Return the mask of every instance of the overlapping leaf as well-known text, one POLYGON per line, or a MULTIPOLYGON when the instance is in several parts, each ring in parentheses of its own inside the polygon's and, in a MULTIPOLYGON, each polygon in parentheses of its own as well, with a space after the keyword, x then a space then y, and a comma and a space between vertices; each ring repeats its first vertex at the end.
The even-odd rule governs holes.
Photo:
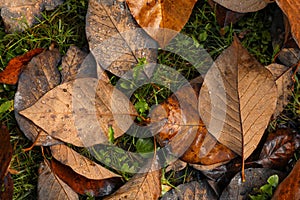
POLYGON ((172 38, 182 29, 187 22, 189 18, 195 3, 198 1, 196 0, 178 0, 174 1, 168 0, 142 0, 138 1, 132 0, 126 0, 132 14, 140 26, 153 38, 163 47, 167 45, 172 38))
POLYGON ((254 12, 262 9, 267 6, 268 2, 271 2, 267 0, 214 0, 214 1, 223 6, 227 8, 236 12, 245 13, 250 12, 254 12))
POLYGON ((90 146, 108 141, 108 135, 109 125, 113 128, 116 137, 121 136, 130 126, 132 122, 132 118, 131 115, 135 115, 135 110, 133 106, 129 101, 126 96, 116 89, 110 84, 94 78, 82 78, 76 80, 64 83, 56 87, 50 91, 41 98, 32 106, 20 112, 21 114, 29 119, 44 130, 53 137, 78 146, 90 146), (116 123, 116 117, 118 120, 116 123))

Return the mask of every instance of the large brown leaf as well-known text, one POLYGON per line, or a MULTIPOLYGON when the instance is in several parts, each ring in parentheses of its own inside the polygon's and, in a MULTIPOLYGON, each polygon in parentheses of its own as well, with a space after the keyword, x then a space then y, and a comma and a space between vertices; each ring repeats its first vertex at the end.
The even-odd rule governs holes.
POLYGON ((15 115, 17 121, 20 128, 27 138, 34 142, 39 134, 39 136, 36 145, 44 145, 46 146, 58 143, 58 141, 54 139, 41 129, 29 120, 19 114, 19 111, 27 108, 31 106, 41 97, 50 90, 56 86, 60 83, 60 75, 57 66, 61 59, 58 49, 54 49, 52 50, 43 52, 37 56, 33 58, 24 70, 20 76, 19 81, 18 87, 17 91, 15 95, 14 105, 15 115))
POLYGON ((268 2, 272 2, 268 0, 213 0, 224 7, 236 12, 244 13, 251 12, 255 12, 262 9, 267 6, 268 2))
POLYGON ((300 11, 299 13, 300 1, 298 0, 276 0, 276 2, 285 14, 288 17, 291 28, 291 32, 295 40, 299 47, 300 47, 300 23, 299 25, 300 17, 300 11))
POLYGON ((91 146, 97 144, 108 142, 108 132, 110 125, 113 129, 116 137, 121 136, 130 126, 133 121, 131 115, 135 115, 135 109, 126 96, 116 89, 110 84, 94 78, 83 78, 61 84, 50 91, 41 98, 32 106, 20 112, 21 114, 29 119, 44 130, 50 135, 63 141, 78 146, 91 146))
POLYGON ((279 185, 276 190, 272 198, 272 200, 283 199, 287 199, 285 200, 291 199, 295 199, 295 200, 299 199, 300 195, 300 160, 298 160, 292 171, 290 173, 279 185))
POLYGON ((103 199, 107 200, 120 200, 124 199, 135 200, 156 200, 159 198, 161 191, 161 170, 151 171, 151 168, 148 173, 139 173, 137 174, 118 190, 113 194, 106 198, 103 199))
POLYGON ((220 142, 241 156, 245 159, 249 157, 251 153, 255 150, 267 126, 276 106, 277 98, 277 89, 272 74, 256 60, 244 49, 236 37, 233 44, 222 53, 217 59, 214 66, 207 73, 202 87, 200 91, 199 104, 198 104, 201 117, 209 132, 220 142))
POLYGON ((39 172, 38 185, 38 199, 42 200, 43 199, 47 198, 49 200, 75 200, 79 199, 77 194, 65 183, 58 177, 56 176, 50 168, 48 161, 44 161, 44 162, 40 164, 39 172))
POLYGON ((58 177, 62 180, 68 185, 75 191, 80 194, 84 195, 89 194, 95 196, 103 196, 108 195, 115 191, 122 184, 122 180, 118 177, 116 177, 108 179, 97 180, 89 179, 78 174, 74 172, 71 168, 67 166, 62 164, 54 159, 52 159, 51 162, 51 169, 55 174, 58 177))
POLYGON ((51 149, 52 155, 55 159, 68 166, 71 167, 73 171, 87 178, 97 180, 106 179, 114 177, 120 177, 120 176, 114 173, 83 156, 78 153, 72 149, 66 146, 66 145, 61 144, 59 145, 55 145, 50 147, 51 149))
POLYGON ((90 49, 99 65, 103 68, 119 76, 123 75, 127 71, 133 68, 138 62, 138 58, 146 58, 149 63, 156 61, 156 51, 148 48, 156 49, 157 45, 156 42, 149 37, 138 25, 133 19, 127 6, 124 1, 102 0, 103 1, 90 0, 87 15, 86 33, 90 49))
POLYGON ((153 38, 163 47, 167 45, 172 38, 182 29, 188 20, 191 14, 193 8, 197 0, 142 0, 138 1, 132 0, 126 0, 132 14, 140 26, 153 38))

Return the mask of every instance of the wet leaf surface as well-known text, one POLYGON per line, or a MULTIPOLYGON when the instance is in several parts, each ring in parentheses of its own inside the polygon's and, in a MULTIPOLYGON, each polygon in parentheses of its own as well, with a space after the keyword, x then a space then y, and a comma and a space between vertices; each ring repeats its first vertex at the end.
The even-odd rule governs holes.
POLYGON ((283 172, 280 171, 263 168, 250 168, 245 170, 246 179, 246 182, 242 182, 241 176, 240 173, 236 174, 234 178, 232 179, 230 183, 223 192, 220 198, 220 200, 236 199, 249 199, 248 195, 253 193, 253 189, 255 188, 259 188, 263 185, 267 183, 267 179, 272 175, 277 174, 279 177, 279 181, 283 180, 285 176, 283 172))
POLYGON ((116 75, 121 76, 137 64, 139 58, 146 58, 148 63, 155 62, 157 57, 156 50, 152 50, 148 48, 156 49, 158 44, 153 40, 140 28, 131 15, 127 5, 124 1, 103 0, 105 1, 89 0, 89 6, 87 16, 86 33, 90 49, 99 65, 104 69, 106 69, 116 75))
POLYGON ((253 12, 260 10, 267 6, 268 2, 267 0, 214 0, 214 1, 228 9, 232 10, 233 11, 242 13, 253 12))
POLYGON ((173 189, 165 194, 161 199, 162 200, 217 200, 217 196, 216 195, 205 180, 201 180, 198 182, 194 181, 177 186, 176 189, 173 189))
POLYGON ((23 55, 15 57, 9 61, 9 62, 4 71, 0 72, 0 83, 11 84, 13 85, 17 83, 19 78, 19 75, 24 67, 28 64, 33 57, 41 53, 44 49, 42 48, 37 48, 27 52, 23 55))
POLYGON ((51 149, 52 156, 57 160, 63 164, 68 166, 72 168, 72 170, 80 175, 85 177, 89 179, 99 180, 102 179, 106 179, 116 177, 120 177, 120 175, 116 174, 96 163, 81 155, 75 151, 65 145, 60 144, 62 145, 55 145, 50 147, 51 149))
POLYGON ((136 114, 134 107, 124 94, 117 90, 109 83, 93 78, 81 78, 74 81, 64 83, 54 88, 37 101, 34 105, 20 112, 21 114, 29 119, 44 130, 50 135, 63 141, 78 146, 91 146, 97 144, 108 142, 108 135, 109 125, 113 128, 116 137, 123 135, 133 122, 132 115, 136 114))
POLYGON ((38 185, 38 199, 43 200, 41 199, 45 199, 45 197, 50 200, 78 200, 79 198, 77 194, 52 171, 49 165, 48 161, 44 161, 44 162, 40 164, 39 172, 38 185))
POLYGON ((279 185, 276 190, 272 198, 272 200, 283 199, 299 199, 300 193, 300 160, 298 160, 292 171, 290 173, 279 185))
POLYGON ((208 72, 205 77, 203 85, 200 91, 199 102, 199 109, 200 115, 209 132, 221 143, 245 159, 247 159, 256 148, 264 132, 275 109, 277 100, 277 89, 272 74, 264 67, 244 49, 236 37, 233 44, 223 52, 217 59, 214 66, 208 72))
POLYGON ((122 182, 121 178, 116 177, 114 178, 98 180, 89 179, 82 176, 74 172, 71 168, 67 166, 62 164, 54 159, 52 159, 51 162, 51 168, 53 172, 76 192, 83 195, 89 194, 93 196, 105 196, 110 194, 116 190, 121 184, 122 186, 122 182))
POLYGON ((28 139, 34 142, 39 134, 39 136, 36 145, 44 145, 46 146, 58 143, 58 141, 54 139, 41 129, 32 122, 19 114, 19 111, 23 110, 31 106, 37 102, 37 100, 60 83, 60 75, 57 66, 61 59, 59 52, 56 48, 52 50, 43 52, 37 56, 33 58, 24 70, 20 76, 18 87, 15 97, 14 104, 15 116, 19 126, 22 131, 28 139))
POLYGON ((267 168, 282 169, 286 166, 291 158, 293 158, 296 149, 297 150, 300 146, 300 134, 292 131, 288 129, 279 129, 269 134, 261 152, 259 160, 255 162, 262 165, 262 166, 267 168))
POLYGON ((291 32, 295 40, 298 45, 299 48, 300 46, 300 24, 299 26, 300 17, 299 13, 300 1, 298 0, 276 0, 276 2, 278 5, 282 10, 287 17, 288 17, 291 28, 291 32))
POLYGON ((144 0, 138 1, 130 0, 126 0, 127 3, 132 14, 139 25, 144 28, 147 33, 159 43, 161 47, 166 46, 169 42, 184 26, 187 22, 191 14, 193 8, 197 0, 161 0, 144 0))

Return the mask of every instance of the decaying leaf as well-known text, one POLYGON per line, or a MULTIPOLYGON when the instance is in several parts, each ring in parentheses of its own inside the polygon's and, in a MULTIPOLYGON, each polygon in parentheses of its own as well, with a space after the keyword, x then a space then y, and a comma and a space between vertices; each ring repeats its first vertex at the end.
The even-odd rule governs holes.
POLYGON ((278 54, 277 56, 281 63, 282 62, 285 66, 290 67, 297 65, 297 64, 300 60, 300 49, 298 48, 283 48, 278 54))
POLYGON ((278 98, 277 101, 277 105, 272 117, 274 119, 282 112, 284 108, 289 102, 289 98, 291 97, 292 93, 292 89, 293 83, 292 78, 293 74, 292 69, 280 64, 273 63, 265 67, 273 74, 277 87, 278 98))
POLYGON ((149 37, 138 25, 134 20, 130 13, 125 1, 102 0, 104 1, 90 0, 87 15, 86 33, 90 49, 99 65, 103 68, 119 76, 123 75, 127 71, 133 68, 138 62, 138 58, 146 58, 148 63, 155 62, 157 57, 155 50, 157 46, 156 42, 149 37))
POLYGON ((277 100, 277 90, 275 82, 271 73, 256 60, 244 49, 236 37, 233 44, 222 53, 217 59, 214 66, 207 73, 202 87, 200 91, 199 102, 199 109, 200 115, 209 132, 220 142, 245 159, 247 159, 256 148, 264 132, 275 109, 277 100))
POLYGON ((217 200, 217 196, 216 195, 205 180, 200 180, 202 181, 198 182, 195 181, 183 184, 180 185, 165 194, 161 199, 162 200, 169 200, 173 199, 180 200, 217 200))
POLYGON ((114 177, 114 178, 98 180, 88 179, 74 172, 71 168, 67 166, 62 164, 54 159, 52 159, 51 162, 51 168, 55 175, 65 182, 68 185, 76 192, 80 194, 84 195, 88 194, 94 196, 105 196, 110 194, 113 192, 122 185, 122 180, 118 177, 114 177))
POLYGON ((28 64, 33 57, 41 53, 44 49, 42 48, 37 48, 32 50, 31 50, 26 53, 23 55, 15 57, 9 61, 9 62, 4 71, 0 72, 0 83, 11 84, 13 85, 17 83, 19 78, 19 75, 24 67, 28 64))
POLYGON ((110 196, 106 198, 103 199, 107 200, 117 200, 115 199, 121 200, 125 199, 144 200, 157 200, 159 197, 161 193, 161 170, 151 171, 151 167, 148 173, 138 173, 134 176, 124 185, 120 188, 114 193, 110 196))
POLYGON ((58 141, 54 139, 33 123, 29 120, 19 114, 19 111, 23 110, 35 104, 37 100, 60 83, 60 75, 57 66, 61 59, 58 49, 54 49, 52 50, 43 52, 37 56, 33 58, 24 70, 20 76, 18 87, 18 89, 15 95, 14 104, 15 116, 17 121, 20 128, 27 138, 34 142, 39 134, 39 136, 36 145, 44 145, 46 146, 58 143, 58 141))
POLYGON ((269 2, 272 2, 269 0, 213 0, 224 7, 236 12, 244 13, 251 12, 255 12, 262 9, 267 6, 269 2))
POLYGON ((50 168, 48 161, 44 161, 44 162, 40 164, 39 172, 38 185, 38 199, 41 199, 39 200, 45 199, 45 197, 50 200, 75 200, 79 199, 78 195, 65 183, 58 177, 53 172, 50 168))
POLYGON ((260 188, 263 185, 267 183, 267 179, 272 175, 276 174, 280 177, 279 178, 280 181, 284 179, 285 175, 283 172, 275 170, 263 168, 250 168, 245 170, 246 177, 250 177, 248 178, 247 178, 246 182, 242 182, 240 173, 236 174, 234 178, 231 180, 230 184, 226 187, 221 196, 219 199, 221 200, 236 199, 247 199, 247 198, 249 194, 253 194, 254 190, 252 189, 256 188, 260 188))
POLYGON ((168 0, 142 0, 138 1, 130 0, 126 0, 132 14, 140 26, 145 29, 146 32, 160 44, 160 46, 165 47, 169 42, 184 26, 187 22, 191 14, 193 8, 197 0, 178 0, 174 1, 168 0))
POLYGON ((49 147, 51 148, 52 156, 63 164, 68 166, 72 168, 73 171, 89 179, 99 180, 104 179, 108 179, 114 177, 120 177, 120 176, 103 167, 83 156, 78 153, 72 149, 62 144, 58 144, 60 145, 56 145, 49 147))
POLYGON ((3 179, 6 175, 12 156, 12 147, 10 143, 10 135, 7 129, 4 125, 1 125, 0 132, 0 164, 1 162, 0 169, 0 186, 1 186, 3 179))
POLYGON ((299 199, 300 193, 300 160, 298 160, 292 171, 290 173, 279 185, 276 190, 272 198, 272 200, 290 199, 299 199))
POLYGON ((12 200, 13 198, 14 185, 13 180, 10 174, 9 172, 4 178, 3 183, 3 185, 0 179, 0 188, 1 186, 0 195, 0 199, 3 200, 12 200))
POLYGON ((82 78, 76 80, 64 83, 56 87, 50 91, 41 98, 32 106, 20 112, 21 114, 29 119, 44 130, 50 135, 63 141, 78 146, 91 146, 97 144, 108 142, 108 132, 110 125, 113 129, 116 137, 122 136, 134 121, 131 115, 136 115, 134 107, 127 98, 126 96, 116 89, 109 83, 93 78, 82 78))
POLYGON ((264 167, 269 168, 281 169, 285 167, 288 163, 289 161, 294 155, 295 150, 299 148, 300 146, 300 135, 299 133, 295 133, 288 129, 279 129, 269 134, 266 142, 265 143, 261 152, 259 160, 255 162, 259 164, 260 164, 264 167))
POLYGON ((276 0, 276 2, 278 5, 280 7, 287 17, 288 17, 291 28, 291 32, 295 40, 298 45, 299 48, 300 46, 300 30, 299 32, 300 27, 299 23, 300 19, 299 10, 298 8, 300 7, 300 1, 298 0, 276 0))

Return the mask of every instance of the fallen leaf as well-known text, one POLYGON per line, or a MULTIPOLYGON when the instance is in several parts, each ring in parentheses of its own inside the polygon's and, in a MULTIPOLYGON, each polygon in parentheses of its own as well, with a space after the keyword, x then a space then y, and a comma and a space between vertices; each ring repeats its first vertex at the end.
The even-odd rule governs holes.
POLYGON ((300 60, 300 49, 298 48, 285 48, 281 49, 277 56, 281 63, 283 63, 285 66, 290 67, 297 65, 297 64, 300 60))
POLYGON ((273 1, 265 0, 214 0, 214 1, 228 9, 229 9, 236 12, 242 13, 255 12, 265 8, 268 4, 269 3, 273 1))
POLYGON ((93 78, 82 78, 61 84, 50 91, 41 98, 35 104, 19 113, 32 121, 53 137, 77 146, 91 146, 97 144, 108 142, 108 132, 110 125, 113 129, 116 137, 122 136, 133 122, 132 115, 137 115, 134 107, 127 98, 126 96, 116 89, 109 83, 93 78))
POLYGON ((289 68, 283 65, 282 65, 274 63, 267 66, 266 67, 273 75, 275 81, 277 86, 277 90, 278 96, 277 105, 272 117, 274 119, 282 112, 285 106, 289 103, 289 99, 292 95, 293 79, 292 80, 293 75, 292 68, 289 68))
POLYGON ((4 71, 0 72, 0 83, 11 84, 13 85, 17 83, 19 79, 19 75, 24 67, 28 64, 33 57, 41 53, 44 49, 42 48, 37 48, 27 52, 23 55, 14 57, 14 58, 10 60, 4 71))
POLYGON ((3 185, 1 181, 0 182, 0 188, 1 186, 0 195, 0 199, 7 200, 12 200, 13 198, 14 185, 13 180, 9 172, 4 178, 3 183, 3 185))
POLYGON ((291 28, 291 32, 295 40, 298 45, 299 48, 300 46, 300 30, 299 32, 300 27, 299 25, 300 17, 299 13, 300 1, 298 0, 276 0, 276 2, 278 5, 282 10, 287 17, 288 17, 291 28))
POLYGON ((37 56, 33 58, 24 70, 20 76, 18 87, 17 91, 15 95, 14 104, 15 116, 19 126, 22 131, 29 140, 35 141, 39 135, 36 145, 44 145, 46 146, 58 143, 59 142, 51 137, 45 132, 37 126, 32 122, 19 114, 19 111, 23 110, 35 104, 37 100, 60 83, 60 75, 57 66, 61 59, 58 49, 54 49, 52 50, 43 52, 37 56))
POLYGON ((252 189, 257 188, 259 188, 267 183, 267 179, 272 175, 276 174, 279 176, 279 180, 283 180, 285 176, 285 173, 275 170, 263 168, 250 168, 245 170, 245 173, 246 177, 250 177, 245 181, 247 182, 242 182, 240 173, 237 173, 231 181, 230 183, 225 189, 219 199, 221 200, 236 199, 247 199, 249 194, 253 194, 254 190, 252 189))
POLYGON ((188 183, 182 184, 173 189, 162 196, 161 200, 169 200, 173 199, 180 200, 216 200, 218 199, 216 195, 205 180, 202 180, 198 182, 194 181, 188 183))
POLYGON ((283 169, 294 155, 294 153, 300 146, 300 134, 292 132, 291 130, 287 129, 279 129, 274 132, 271 133, 270 132, 266 141, 260 154, 259 160, 254 162, 260 164, 264 167, 267 168, 283 169))
POLYGON ((283 199, 299 199, 300 193, 300 160, 298 160, 292 171, 290 173, 279 185, 275 191, 274 196, 273 194, 272 200, 283 199))
MULTIPOLYGON (((151 171, 151 167, 148 173, 138 173, 134 176, 124 185, 120 188, 114 193, 110 196, 103 199, 106 200, 116 200, 116 199, 120 200, 124 199, 145 200, 157 200, 159 197, 161 193, 161 170, 159 170, 151 171)), ((142 170, 145 171, 145 169, 142 170)), ((152 165, 154 164, 153 162, 152 165)))
POLYGON ((8 129, 3 125, 1 125, 0 134, 0 164, 1 162, 0 169, 0 186, 2 185, 4 177, 6 176, 9 165, 12 158, 12 147, 10 141, 10 135, 8 129))
POLYGON ((153 38, 159 43, 161 47, 165 47, 171 40, 184 26, 187 22, 192 12, 192 10, 197 0, 177 0, 173 1, 169 0, 141 0, 143 1, 126 0, 128 6, 132 14, 139 25, 153 38))
POLYGON ((39 172, 38 185, 38 199, 42 200, 43 199, 47 198, 49 200, 75 200, 79 199, 78 195, 65 183, 52 171, 48 163, 48 161, 44 161, 44 162, 40 164, 39 172))
POLYGON ((109 178, 111 179, 95 180, 86 178, 74 172, 71 168, 67 166, 62 164, 54 159, 52 159, 51 162, 51 168, 55 175, 65 182, 68 185, 76 192, 83 195, 89 194, 93 196, 105 196, 110 194, 118 188, 122 183, 121 179, 119 177, 109 178))
POLYGON ((90 0, 86 20, 86 33, 90 49, 94 56, 97 62, 102 68, 107 70, 118 76, 121 76, 138 64, 138 58, 146 58, 148 63, 156 62, 157 54, 156 52, 157 46, 156 42, 149 37, 138 25, 134 20, 130 13, 125 1, 120 1, 106 0, 102 1, 90 0))
POLYGON ((57 160, 63 164, 68 166, 72 168, 72 170, 78 174, 87 178, 97 180, 106 179, 114 177, 120 177, 120 175, 116 174, 96 163, 81 155, 72 149, 62 144, 58 144, 60 145, 55 145, 50 147, 51 149, 52 156, 57 160))
POLYGON ((183 170, 187 165, 187 163, 179 159, 169 164, 166 169, 165 172, 173 171, 177 172, 183 170))
POLYGON ((223 52, 217 59, 206 75, 200 93, 198 106, 200 115, 209 132, 221 143, 232 150, 246 160, 256 148, 264 132, 275 109, 277 100, 277 90, 275 82, 271 73, 256 60, 244 49, 236 37, 233 44, 223 52))

